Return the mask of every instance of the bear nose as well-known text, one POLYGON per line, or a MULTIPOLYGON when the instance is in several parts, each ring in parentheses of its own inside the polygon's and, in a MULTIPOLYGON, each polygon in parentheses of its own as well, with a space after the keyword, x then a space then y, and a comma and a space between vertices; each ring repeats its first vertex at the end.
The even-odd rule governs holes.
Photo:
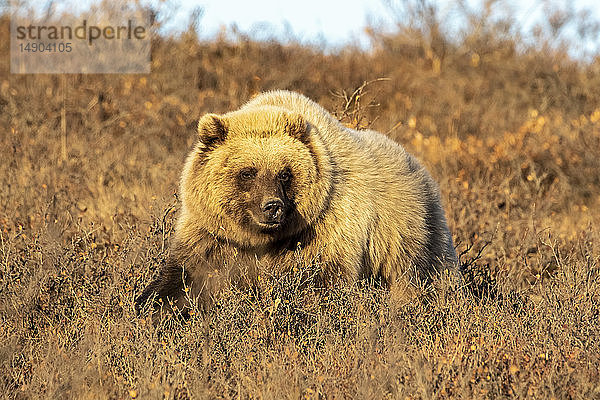
POLYGON ((281 214, 283 207, 283 202, 279 199, 269 199, 264 201, 261 207, 262 212, 270 219, 277 219, 281 214))

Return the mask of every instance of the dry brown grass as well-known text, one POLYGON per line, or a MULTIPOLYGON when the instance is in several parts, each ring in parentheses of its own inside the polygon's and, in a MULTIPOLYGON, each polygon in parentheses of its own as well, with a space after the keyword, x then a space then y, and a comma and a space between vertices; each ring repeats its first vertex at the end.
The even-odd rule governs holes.
POLYGON ((367 53, 349 47, 329 56, 317 49, 294 44, 259 43, 248 40, 199 42, 191 33, 155 40, 151 75, 116 75, 20 76, 8 74, 8 19, 0 19, 0 184, 0 393, 7 398, 412 398, 600 398, 600 64, 576 62, 557 50, 517 52, 515 42, 472 35, 460 46, 403 35, 375 35, 376 50, 367 53), (298 90, 318 101, 353 126, 369 126, 387 133, 422 159, 440 183, 449 223, 466 268, 464 286, 443 282, 434 297, 400 301, 393 294, 365 284, 324 288, 300 283, 311 277, 311 268, 284 276, 265 275, 253 293, 228 289, 209 313, 196 313, 187 321, 172 317, 155 326, 135 314, 133 300, 165 261, 177 206, 174 195, 184 156, 193 142, 195 122, 203 112, 222 112, 238 106, 256 92, 276 88, 298 90), (60 140, 63 100, 67 126, 66 148, 60 140), (387 79, 373 82, 351 97, 356 88, 379 77, 387 79))

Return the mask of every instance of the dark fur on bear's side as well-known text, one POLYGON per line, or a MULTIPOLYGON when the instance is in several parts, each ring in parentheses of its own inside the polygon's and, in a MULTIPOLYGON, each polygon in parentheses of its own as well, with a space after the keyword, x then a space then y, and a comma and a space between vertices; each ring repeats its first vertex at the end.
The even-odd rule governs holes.
POLYGON ((171 257, 167 265, 136 301, 139 307, 154 295, 166 304, 170 301, 180 309, 185 309, 190 298, 205 306, 225 284, 252 285, 260 268, 288 268, 299 260, 309 263, 319 260, 328 279, 353 280, 371 276, 391 287, 400 283, 426 281, 444 268, 455 268, 457 260, 441 203, 437 186, 425 169, 399 145, 378 132, 353 130, 343 126, 324 109, 304 96, 293 92, 275 91, 259 95, 238 110, 222 115, 208 114, 201 119, 198 126, 199 140, 188 157, 182 175, 180 187, 182 205, 170 251, 171 257))

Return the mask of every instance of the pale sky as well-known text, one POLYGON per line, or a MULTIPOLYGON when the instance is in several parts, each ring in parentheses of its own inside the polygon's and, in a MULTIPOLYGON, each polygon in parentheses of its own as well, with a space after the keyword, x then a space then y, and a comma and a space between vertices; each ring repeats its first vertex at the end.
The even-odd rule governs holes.
MULTIPOLYGON (((186 29, 191 11, 198 7, 203 8, 203 14, 199 21, 198 30, 201 38, 210 38, 223 27, 230 27, 235 24, 240 31, 260 39, 273 38, 285 38, 291 35, 304 43, 328 44, 330 48, 353 42, 365 46, 369 44, 364 29, 370 22, 372 26, 393 27, 395 21, 404 16, 399 5, 416 2, 412 0, 214 0, 140 0, 141 4, 148 3, 162 6, 164 11, 170 14, 166 28, 173 31, 186 29)), ((537 21, 544 19, 545 10, 549 7, 567 11, 571 10, 575 14, 584 9, 590 9, 596 22, 600 22, 600 11, 599 0, 498 0, 495 5, 495 10, 501 12, 508 8, 513 10, 519 25, 524 26, 526 31, 530 31, 537 21)), ((461 23, 458 8, 459 0, 437 0, 441 17, 444 21, 450 21, 449 25, 458 27, 461 23)), ((585 41, 575 40, 571 51, 572 55, 581 55, 586 50, 588 55, 597 54, 600 47, 600 29, 599 34, 585 41)), ((54 0, 53 4, 56 9, 73 11, 80 10, 99 0, 54 0)), ((49 0, 21 0, 35 5, 42 11, 49 0)), ((463 0, 477 11, 486 0, 463 0)), ((572 29, 566 33, 571 37, 576 37, 575 30, 572 29)))
MULTIPOLYGON (((290 30, 300 41, 321 43, 325 41, 330 45, 337 46, 349 41, 357 41, 363 44, 367 43, 364 27, 370 22, 376 26, 381 25, 391 27, 398 16, 394 16, 392 9, 399 10, 403 0, 308 0, 296 1, 274 0, 176 0, 180 5, 175 17, 173 26, 185 27, 191 11, 196 7, 203 8, 203 15, 199 23, 199 34, 204 37, 210 37, 222 27, 234 24, 243 32, 252 34, 256 37, 263 38, 271 36, 284 37, 290 30), (390 3, 397 6, 389 7, 390 3)), ((541 18, 548 7, 572 10, 576 13, 583 9, 590 9, 596 20, 600 22, 600 8, 597 0, 499 0, 495 6, 499 12, 508 7, 513 9, 519 23, 529 29, 541 18)), ((441 14, 444 19, 458 21, 457 0, 439 0, 441 14)), ((580 43, 581 47, 593 52, 600 43, 600 37, 594 37, 595 43, 580 43)), ((476 8, 484 2, 481 0, 466 0, 466 3, 476 8)))
POLYGON ((181 0, 181 7, 177 15, 177 20, 185 20, 191 10, 195 7, 202 7, 204 12, 199 25, 200 34, 211 34, 219 30, 220 26, 229 26, 234 23, 244 32, 253 32, 260 35, 267 35, 271 33, 278 35, 284 35, 289 29, 300 39, 304 41, 317 41, 324 39, 333 44, 340 44, 352 38, 356 38, 360 36, 369 19, 381 20, 388 24, 392 23, 388 10, 383 2, 375 0, 370 1, 352 0, 311 0, 293 1, 259 0, 244 1, 236 0, 211 0, 205 1, 181 0))

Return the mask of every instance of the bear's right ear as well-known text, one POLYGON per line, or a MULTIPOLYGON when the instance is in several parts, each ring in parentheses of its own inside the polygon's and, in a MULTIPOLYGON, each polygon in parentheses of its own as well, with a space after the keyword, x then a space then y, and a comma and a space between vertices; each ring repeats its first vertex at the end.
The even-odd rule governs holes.
POLYGON ((199 120, 198 127, 198 132, 200 141, 204 146, 206 148, 210 148, 226 139, 227 133, 227 125, 223 118, 216 114, 206 114, 199 120))

